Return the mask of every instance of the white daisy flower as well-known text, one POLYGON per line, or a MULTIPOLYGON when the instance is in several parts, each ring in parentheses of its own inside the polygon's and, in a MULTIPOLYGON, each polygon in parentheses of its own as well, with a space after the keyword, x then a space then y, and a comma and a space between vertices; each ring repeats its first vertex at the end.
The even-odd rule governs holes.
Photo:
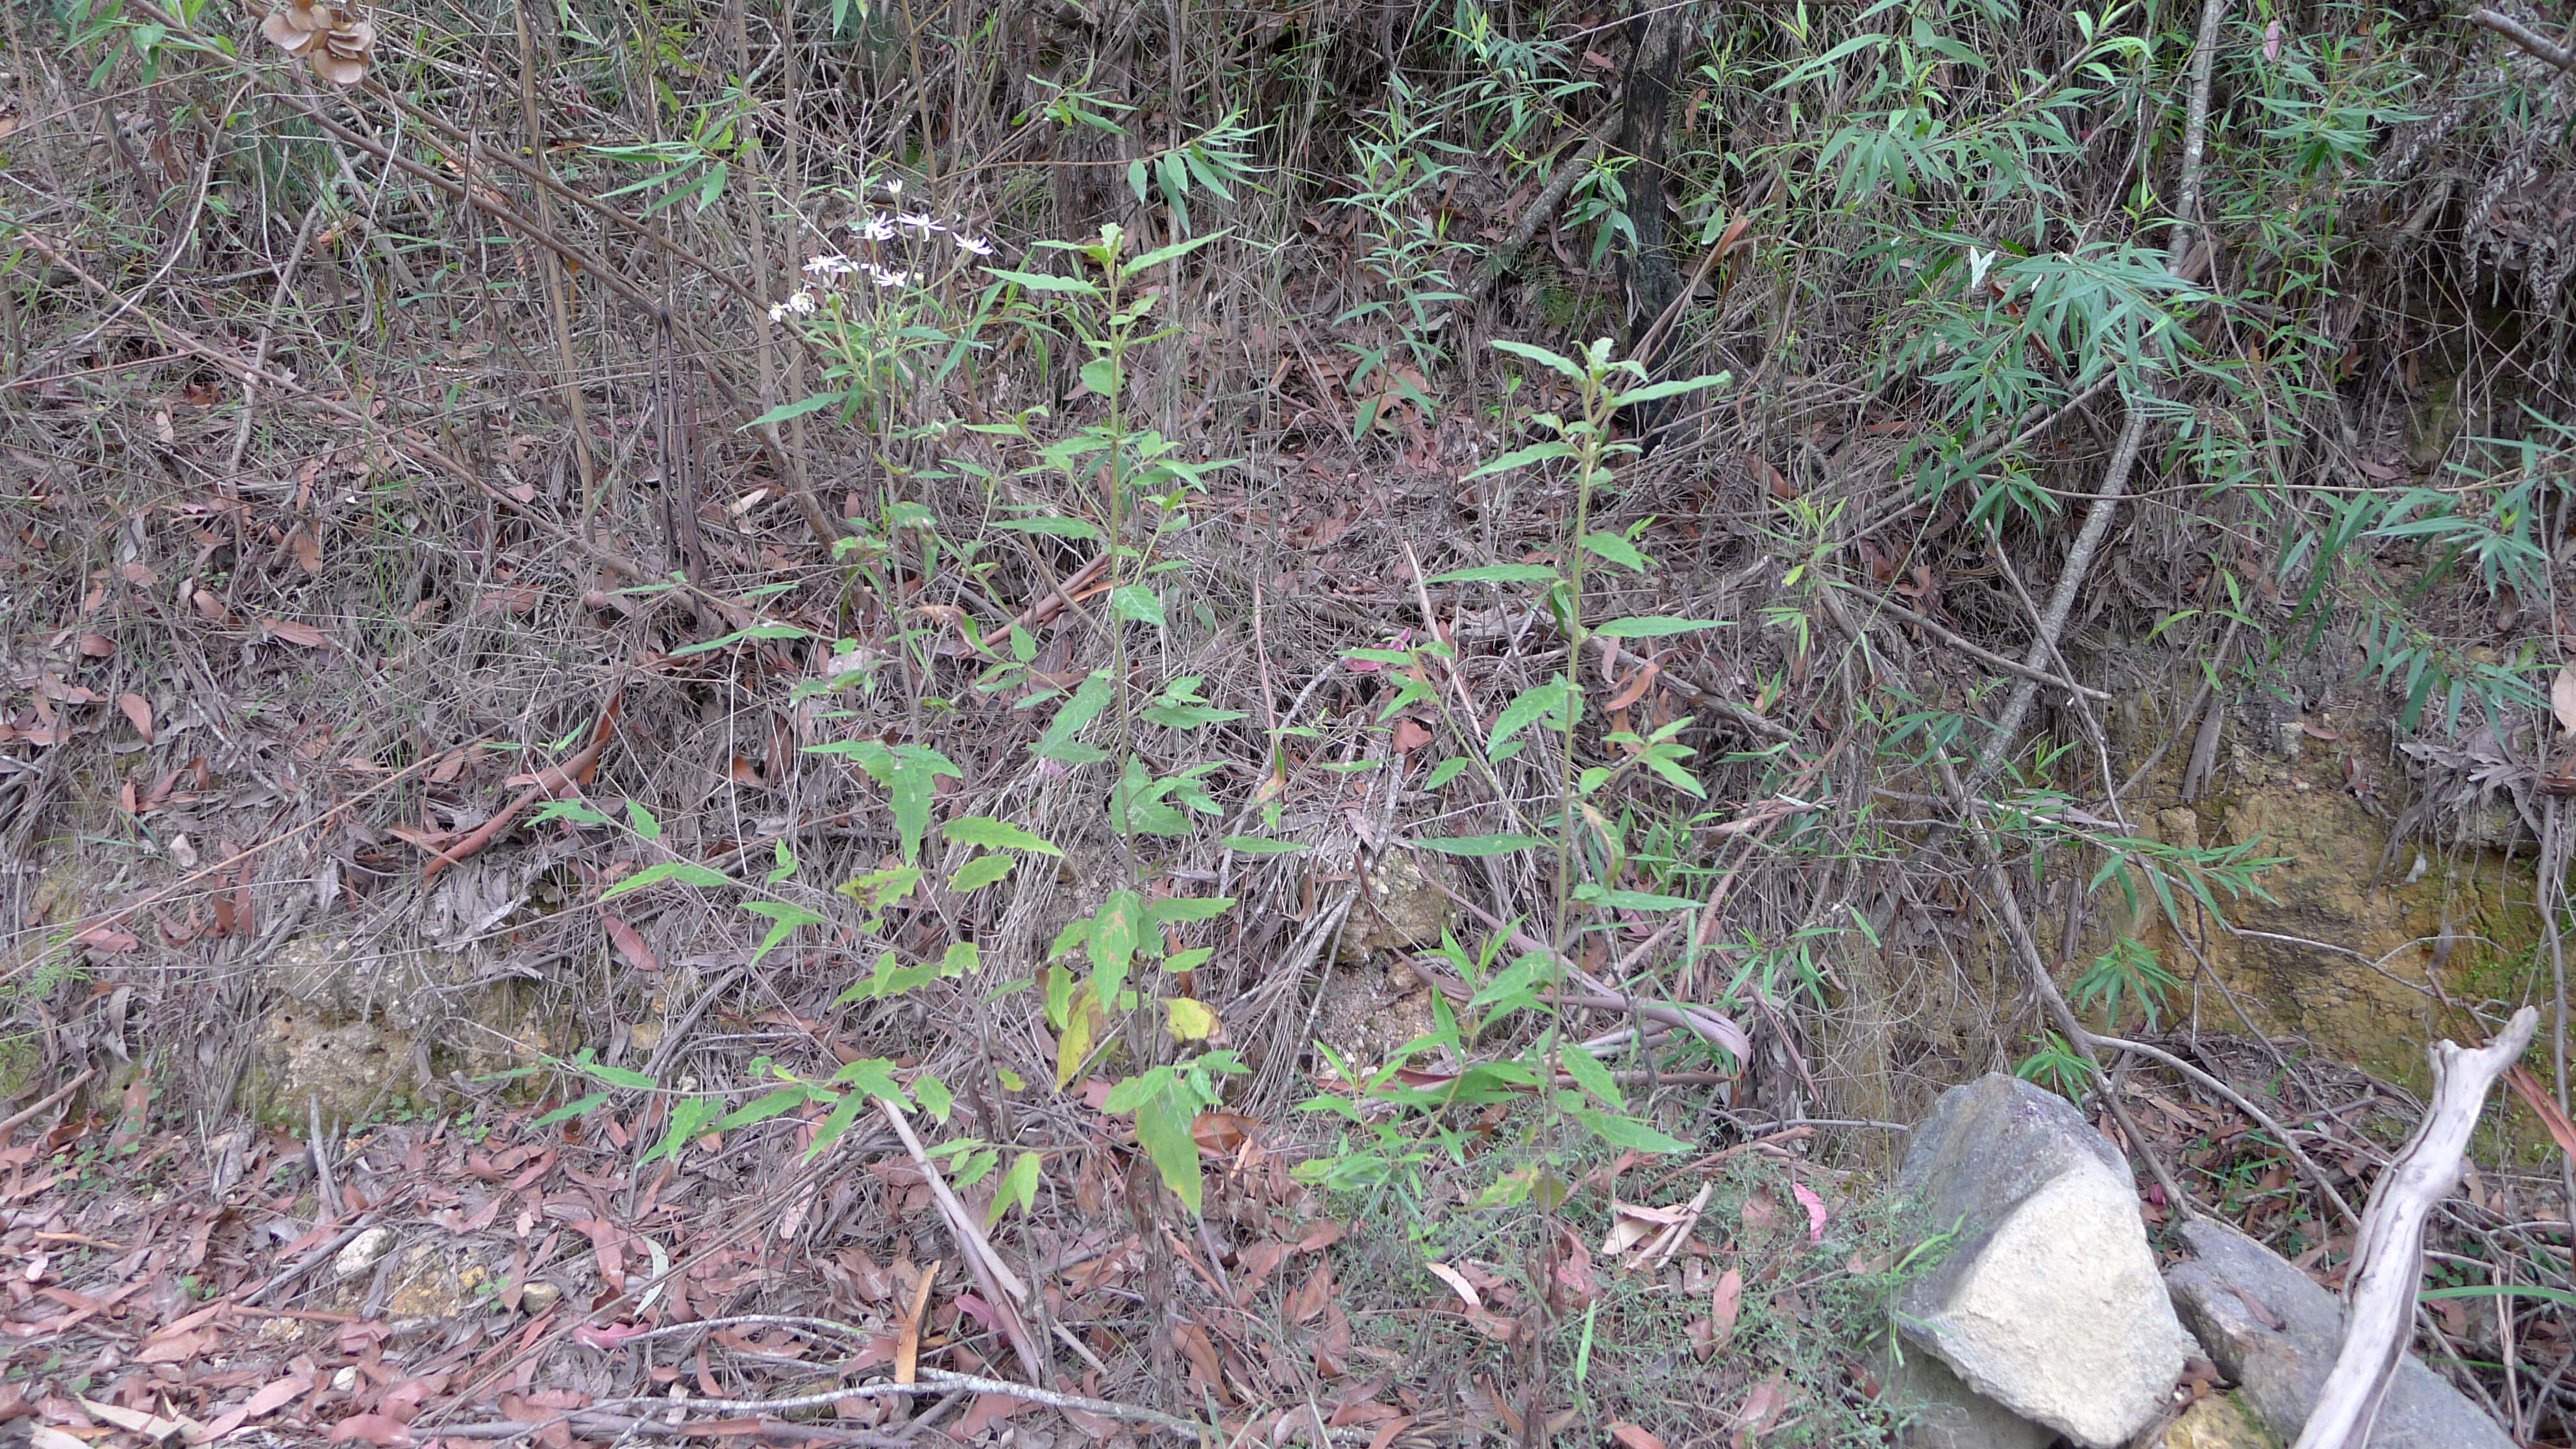
POLYGON ((994 249, 988 239, 980 236, 971 236, 961 232, 954 234, 953 238, 960 249, 978 257, 991 257, 994 253, 994 249))
POLYGON ((836 277, 850 275, 859 270, 858 265, 845 256, 837 254, 828 254, 813 256, 804 266, 805 273, 820 277, 836 277))
POLYGON ((871 268, 873 280, 880 288, 894 288, 908 285, 913 278, 908 271, 871 268))
POLYGON ((891 179, 884 183, 889 195, 899 197, 903 190, 903 182, 899 179, 891 179))
POLYGON ((882 213, 872 213, 863 220, 852 222, 853 229, 870 242, 881 242, 892 240, 896 234, 895 224, 882 213))
POLYGON ((783 321, 787 316, 811 314, 816 308, 815 298, 808 292, 800 290, 769 310, 772 322, 783 321))
POLYGON ((948 230, 943 224, 926 214, 916 213, 901 213, 896 218, 897 224, 905 228, 919 231, 926 235, 948 230))

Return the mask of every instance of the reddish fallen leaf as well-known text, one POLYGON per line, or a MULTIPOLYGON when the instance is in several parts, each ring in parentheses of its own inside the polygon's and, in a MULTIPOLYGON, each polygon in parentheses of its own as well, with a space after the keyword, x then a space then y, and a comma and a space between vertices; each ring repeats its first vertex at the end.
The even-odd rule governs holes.
POLYGON ((1326 1262, 1318 1265, 1314 1272, 1289 1296, 1282 1310, 1290 1322, 1302 1325, 1313 1321, 1331 1301, 1334 1285, 1330 1263, 1326 1262))
POLYGON ((379 1413, 365 1413, 346 1418, 334 1425, 327 1437, 329 1443, 360 1441, 386 1449, 411 1445, 414 1441, 407 1426, 389 1416, 379 1413))
POLYGON ((1741 1210, 1741 1221, 1747 1232, 1759 1236, 1775 1226, 1778 1220, 1778 1204, 1769 1194, 1767 1189, 1757 1189, 1746 1201, 1741 1210))
POLYGON ((979 1394, 966 1412, 949 1432, 961 1441, 973 1442, 979 1430, 1010 1417, 1027 1406, 1028 1401, 1001 1394, 979 1394))
POLYGON ((1820 1196, 1804 1185, 1793 1179, 1790 1186, 1793 1197, 1804 1208, 1808 1218, 1811 1243, 1821 1241, 1828 1217, 1827 1208, 1820 1196))
POLYGON ((585 1346, 602 1350, 614 1349, 628 1340, 651 1331, 650 1326, 620 1323, 604 1325, 581 1325, 574 1330, 575 1340, 585 1346))
POLYGON ((616 915, 603 912, 601 918, 603 926, 619 955, 636 968, 649 974, 660 974, 662 967, 656 954, 633 927, 616 915))
POLYGON ((150 744, 156 741, 152 710, 149 705, 141 696, 130 692, 117 695, 115 701, 119 709, 132 724, 145 743, 150 744))
POLYGON ((138 949, 140 942, 134 935, 115 927, 102 925, 85 930, 74 937, 76 943, 105 954, 125 954, 138 949))
POLYGON ((1745 1449, 1778 1418, 1790 1401, 1791 1391, 1784 1377, 1776 1375, 1752 1388, 1736 1412, 1737 1432, 1733 1440, 1738 1449, 1745 1449))
POLYGON ((1233 1155, 1256 1129, 1257 1123, 1242 1114, 1229 1111, 1214 1110, 1199 1113, 1193 1120, 1191 1134, 1200 1151, 1221 1157, 1233 1155))
POLYGON ((262 626, 269 634, 283 642, 309 648, 323 648, 328 646, 328 638, 319 630, 309 625, 291 621, 261 620, 262 626))
POLYGON ((78 640, 79 652, 89 658, 106 658, 112 656, 115 650, 113 641, 98 633, 83 633, 78 640))
POLYGON ((1398 754, 1408 753, 1430 743, 1432 739, 1431 731, 1410 718, 1398 720, 1393 734, 1392 747, 1398 754))
POLYGON ((318 540, 310 524, 300 522, 287 536, 286 545, 303 571, 309 575, 319 573, 322 563, 321 551, 318 540))
POLYGON ((1624 1449, 1666 1449, 1660 1438, 1642 1427, 1626 1421, 1613 1421, 1609 1428, 1612 1439, 1624 1449))
POLYGON ((1730 1267, 1721 1274, 1712 1292, 1711 1315, 1715 1346, 1722 1347, 1730 1338, 1740 1315, 1743 1280, 1739 1269, 1730 1267))
POLYGON ((1308 1225, 1295 1245, 1299 1252, 1314 1252, 1330 1246, 1341 1239, 1345 1231, 1345 1225, 1335 1220, 1325 1219, 1308 1225))
POLYGON ((1186 1362, 1191 1376, 1206 1392, 1215 1396, 1220 1403, 1233 1403, 1233 1395, 1226 1389, 1218 1351, 1204 1328, 1194 1322, 1184 1322, 1173 1329, 1174 1343, 1186 1362))

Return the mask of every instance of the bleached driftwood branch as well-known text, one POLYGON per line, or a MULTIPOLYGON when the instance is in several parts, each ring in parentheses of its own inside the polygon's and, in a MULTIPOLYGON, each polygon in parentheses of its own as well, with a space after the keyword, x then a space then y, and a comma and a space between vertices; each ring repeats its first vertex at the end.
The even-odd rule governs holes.
POLYGON ((2519 1058, 2536 1029, 2537 1009, 2527 1006, 2516 1013, 2498 1039, 2471 1051, 2445 1039, 2429 1050, 2435 1086, 2432 1104, 2405 1150, 2374 1186, 2356 1241, 2342 1348, 2294 1449, 2363 1449, 2409 1337, 2420 1276, 2424 1228, 2433 1208, 2458 1184, 2465 1150, 2491 1085, 2519 1058))

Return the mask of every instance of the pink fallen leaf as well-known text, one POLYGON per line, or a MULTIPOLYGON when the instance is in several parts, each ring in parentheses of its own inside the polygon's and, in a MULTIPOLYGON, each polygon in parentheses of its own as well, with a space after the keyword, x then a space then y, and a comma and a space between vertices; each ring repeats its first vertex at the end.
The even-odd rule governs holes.
POLYGON ((655 952, 634 928, 618 916, 602 912, 601 921, 619 955, 636 968, 649 974, 659 974, 662 968, 655 952))
POLYGON ((1792 1195, 1805 1210, 1809 1220, 1811 1244, 1821 1240, 1828 1217, 1826 1205, 1818 1195, 1806 1186, 1793 1180, 1791 1184, 1792 1195))
POLYGON ((140 942, 133 934, 111 926, 101 925, 84 931, 73 937, 76 943, 105 954, 124 954, 138 949, 140 942))
POLYGON ((1740 1315, 1743 1280, 1739 1269, 1730 1267, 1721 1275, 1712 1292, 1711 1317, 1715 1346, 1722 1347, 1732 1335, 1740 1315))
POLYGON ((396 1449, 413 1444, 413 1438, 407 1426, 389 1416, 379 1413, 365 1413, 346 1418, 334 1425, 326 1439, 332 1444, 361 1440, 382 1449, 396 1449))
POLYGON ((2265 30, 2262 51, 2267 62, 2277 60, 2281 51, 2285 28, 2283 23, 2277 16, 2268 23, 2265 30))
POLYGON ((577 1342, 589 1347, 602 1350, 612 1349, 631 1339, 652 1331, 647 1326, 632 1324, 611 1324, 607 1325, 583 1325, 575 1329, 574 1336, 577 1342))
POLYGON ((262 627, 280 641, 308 648, 322 648, 328 645, 328 638, 319 629, 298 622, 275 620, 262 620, 262 627))
POLYGON ((130 692, 117 695, 115 701, 119 709, 134 726, 137 732, 147 745, 156 741, 152 710, 149 705, 141 696, 130 692))

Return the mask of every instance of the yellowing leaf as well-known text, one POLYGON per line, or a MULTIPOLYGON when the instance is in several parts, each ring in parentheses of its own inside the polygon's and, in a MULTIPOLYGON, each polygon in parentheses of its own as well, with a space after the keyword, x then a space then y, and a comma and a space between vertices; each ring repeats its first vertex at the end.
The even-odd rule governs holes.
POLYGON ((1182 1041, 1205 1040, 1218 1030, 1218 1022, 1213 1012, 1202 1002, 1189 998, 1168 998, 1165 1002, 1169 1017, 1167 1026, 1176 1039, 1182 1041))

